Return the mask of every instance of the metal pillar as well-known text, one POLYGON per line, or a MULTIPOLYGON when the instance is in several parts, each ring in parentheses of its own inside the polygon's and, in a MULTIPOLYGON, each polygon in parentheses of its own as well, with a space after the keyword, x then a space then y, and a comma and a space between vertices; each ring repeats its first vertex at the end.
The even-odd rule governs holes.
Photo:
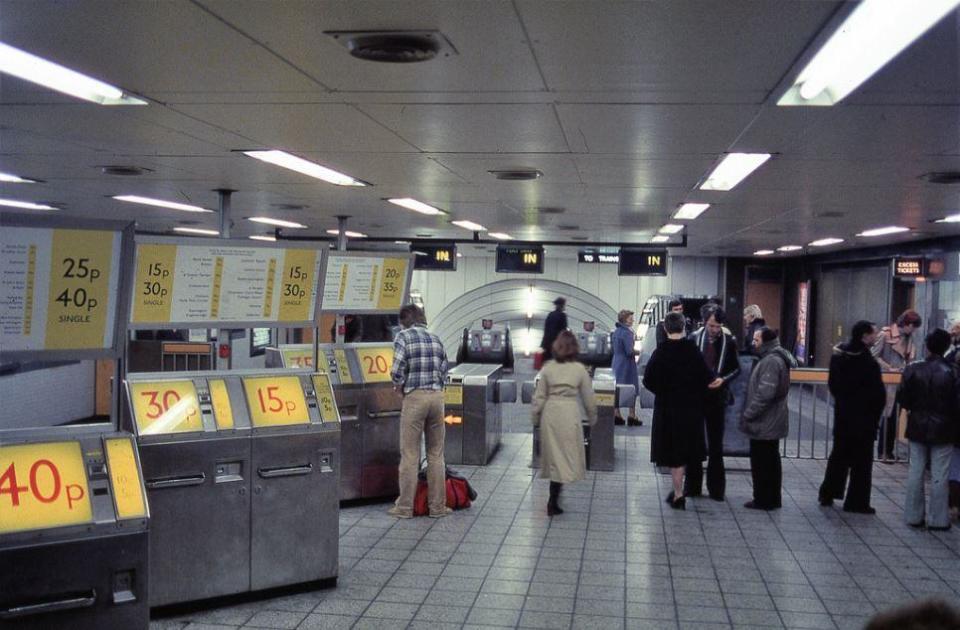
MULTIPOLYGON (((230 239, 232 223, 232 209, 231 198, 233 190, 229 189, 217 189, 219 204, 219 238, 224 239, 230 239)), ((217 329, 217 340, 218 352, 216 353, 218 364, 221 359, 219 355, 219 346, 226 344, 230 349, 230 354, 226 361, 226 365, 223 369, 231 369, 232 365, 232 349, 229 329, 217 329)))

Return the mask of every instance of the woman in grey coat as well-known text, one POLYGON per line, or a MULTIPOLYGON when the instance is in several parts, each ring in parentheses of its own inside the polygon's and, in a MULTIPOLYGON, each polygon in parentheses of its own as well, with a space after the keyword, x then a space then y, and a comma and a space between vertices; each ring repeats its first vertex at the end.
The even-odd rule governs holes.
POLYGON ((787 400, 790 384, 790 369, 797 367, 797 362, 791 354, 780 346, 778 332, 767 327, 763 327, 755 332, 754 346, 760 359, 751 373, 744 410, 738 427, 750 437, 750 456, 754 498, 743 506, 749 509, 773 510, 781 507, 782 470, 778 442, 788 434, 788 413, 787 400))

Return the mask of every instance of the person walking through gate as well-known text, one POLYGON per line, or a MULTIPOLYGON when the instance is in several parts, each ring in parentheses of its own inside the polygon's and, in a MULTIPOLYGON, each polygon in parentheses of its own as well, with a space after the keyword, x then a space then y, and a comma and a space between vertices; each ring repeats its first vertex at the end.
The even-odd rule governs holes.
MULTIPOLYGON (((635 349, 636 337, 633 327, 634 323, 633 311, 627 310, 621 310, 618 314, 618 320, 611 336, 612 350, 612 369, 617 384, 633 385, 636 392, 640 393, 637 363, 638 353, 635 349)), ((642 426, 642 422, 636 414, 636 405, 628 411, 628 418, 627 423, 631 426, 642 426)), ((620 408, 614 408, 614 421, 616 425, 625 425, 620 408)))
POLYGON ((926 514, 926 527, 931 530, 946 530, 950 528, 948 505, 948 475, 954 442, 960 429, 960 375, 943 357, 950 344, 950 335, 944 330, 938 328, 928 334, 925 343, 928 354, 925 360, 911 364, 905 369, 898 393, 901 406, 908 414, 906 434, 910 447, 910 458, 905 506, 905 520, 911 527, 923 527, 926 514), (931 476, 931 486, 929 510, 925 510, 924 484, 925 470, 929 462, 931 476))
MULTIPOLYGON (((873 348, 872 353, 884 371, 902 372, 904 368, 916 359, 917 353, 914 334, 923 322, 917 311, 907 310, 901 314, 896 323, 882 329, 873 348)), ((883 424, 878 441, 877 454, 885 463, 893 463, 896 453, 896 435, 898 420, 895 408, 897 386, 887 387, 887 400, 883 415, 883 424)))
POLYGON ((819 490, 819 501, 822 506, 831 506, 834 500, 843 498, 849 472, 849 482, 843 507, 844 511, 868 514, 874 514, 870 499, 872 487, 873 445, 886 400, 886 391, 882 381, 880 367, 870 354, 877 337, 877 328, 873 322, 862 320, 855 323, 852 329, 850 341, 834 347, 829 367, 828 388, 834 400, 834 413, 833 444, 829 457, 823 482, 819 490))
POLYGON ((666 341, 653 352, 644 372, 643 385, 655 395, 651 443, 651 461, 657 465, 671 468, 673 487, 666 500, 675 509, 685 509, 685 498, 683 490, 684 474, 687 466, 695 462, 702 464, 706 451, 703 426, 703 406, 709 385, 714 379, 712 372, 707 368, 702 356, 694 344, 685 337, 685 321, 682 313, 672 312, 667 314, 662 325, 668 336, 666 341))
MULTIPOLYGON (((704 407, 708 455, 707 478, 707 487, 710 498, 723 502, 725 493, 725 473, 723 459, 723 439, 726 408, 729 394, 728 385, 740 372, 736 341, 732 335, 724 331, 725 314, 722 308, 716 306, 704 312, 704 326, 689 337, 700 351, 714 378, 709 385, 704 407)), ((702 496, 703 466, 701 462, 693 462, 687 468, 684 495, 690 497, 702 496)))
POLYGON ((555 310, 548 314, 545 320, 544 327, 544 331, 540 346, 542 349, 543 359, 544 363, 552 357, 552 347, 554 342, 560 333, 568 328, 568 322, 567 317, 564 311, 566 303, 565 297, 558 297, 554 300, 555 310))
POLYGON ((747 509, 773 510, 782 507, 782 467, 779 448, 780 440, 787 436, 789 416, 787 402, 790 386, 790 370, 798 366, 795 358, 780 345, 778 331, 763 326, 755 331, 753 347, 759 359, 750 376, 744 409, 739 424, 741 431, 750 437, 750 457, 753 486, 753 500, 743 504, 747 509))
POLYGON ((570 483, 583 479, 586 473, 586 461, 581 420, 581 402, 586 412, 591 426, 597 422, 597 413, 592 381, 584 365, 575 360, 580 351, 576 336, 569 331, 564 330, 559 334, 552 347, 553 359, 545 363, 539 374, 533 402, 531 419, 534 427, 540 427, 541 441, 540 477, 550 479, 547 513, 550 517, 564 512, 558 503, 563 484, 570 483))
POLYGON ((400 438, 399 495, 394 506, 388 510, 389 514, 398 518, 411 518, 418 478, 421 434, 425 436, 426 448, 429 515, 435 519, 453 512, 446 504, 446 470, 444 458, 445 429, 444 418, 443 386, 448 368, 446 352, 441 340, 426 329, 426 320, 423 310, 414 304, 409 304, 400 309, 400 321, 402 328, 394 340, 394 359, 391 371, 391 377, 395 387, 403 393, 403 398, 400 421, 400 438))

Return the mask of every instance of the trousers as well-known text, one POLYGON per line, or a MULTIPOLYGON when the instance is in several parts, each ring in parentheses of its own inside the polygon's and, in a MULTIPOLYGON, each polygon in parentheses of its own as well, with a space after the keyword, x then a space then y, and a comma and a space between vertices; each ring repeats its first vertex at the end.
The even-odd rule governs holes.
MULTIPOLYGON (((723 500, 725 493, 725 471, 723 459, 723 440, 725 425, 726 394, 724 390, 722 395, 716 394, 709 397, 705 409, 705 421, 708 458, 707 473, 707 489, 710 497, 719 500, 723 500)), ((688 496, 696 496, 702 494, 703 478, 703 464, 699 461, 689 463, 686 472, 684 494, 688 496)))
POLYGON ((782 484, 782 467, 779 446, 779 440, 750 440, 750 456, 754 503, 758 506, 767 509, 781 508, 782 504, 781 490, 782 484))
POLYGON ((444 452, 445 432, 443 392, 434 390, 418 389, 406 395, 403 400, 400 419, 400 449, 401 459, 399 467, 399 495, 395 503, 398 510, 406 514, 412 514, 418 478, 421 434, 425 436, 426 446, 428 497, 430 514, 441 514, 446 506, 446 488, 444 452))
POLYGON ((871 435, 865 438, 856 438, 836 436, 828 461, 824 479, 820 487, 819 496, 820 500, 845 498, 844 508, 858 510, 870 507, 872 484, 873 452, 873 440, 871 435), (849 473, 849 485, 846 484, 849 473))
POLYGON ((949 511, 948 506, 949 494, 948 477, 950 461, 953 450, 953 444, 931 445, 910 441, 910 458, 905 506, 905 518, 908 524, 921 524, 927 514, 926 523, 928 527, 945 527, 949 525, 949 511), (925 471, 928 461, 930 466, 931 484, 929 510, 925 510, 925 498, 924 485, 925 471))

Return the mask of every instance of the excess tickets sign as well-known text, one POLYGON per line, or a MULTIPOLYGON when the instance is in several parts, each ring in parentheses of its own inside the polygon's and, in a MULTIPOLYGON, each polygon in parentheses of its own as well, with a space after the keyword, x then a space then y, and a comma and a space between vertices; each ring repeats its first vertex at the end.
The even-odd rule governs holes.
POLYGON ((328 260, 323 295, 323 311, 328 312, 346 312, 350 313, 398 311, 407 295, 410 272, 410 255, 367 253, 331 253, 328 260))

